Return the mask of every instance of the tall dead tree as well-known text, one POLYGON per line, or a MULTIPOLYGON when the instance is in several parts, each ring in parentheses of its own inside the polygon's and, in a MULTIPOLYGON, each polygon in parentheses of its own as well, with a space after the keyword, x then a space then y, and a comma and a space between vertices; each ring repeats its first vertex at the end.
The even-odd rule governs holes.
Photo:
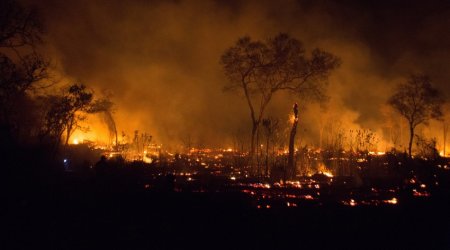
POLYGON ((296 173, 296 168, 294 160, 295 152, 295 147, 294 147, 296 132, 297 132, 298 118, 298 105, 296 102, 293 107, 293 114, 292 125, 290 133, 289 142, 289 146, 288 165, 287 167, 289 172, 288 176, 295 177, 296 173))

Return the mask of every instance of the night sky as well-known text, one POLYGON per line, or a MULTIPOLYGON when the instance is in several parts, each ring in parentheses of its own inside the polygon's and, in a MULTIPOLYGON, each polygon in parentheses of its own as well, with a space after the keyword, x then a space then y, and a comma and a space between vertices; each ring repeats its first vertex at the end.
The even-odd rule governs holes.
MULTIPOLYGON (((249 111, 244 99, 237 94, 222 91, 227 80, 219 62, 221 54, 245 34, 260 41, 284 32, 302 41, 308 50, 318 47, 341 57, 342 66, 331 75, 329 89, 330 102, 325 110, 314 104, 301 111, 300 118, 301 134, 304 143, 317 144, 318 124, 325 119, 332 119, 339 122, 343 128, 372 129, 382 135, 382 129, 386 122, 385 104, 396 84, 402 82, 412 73, 424 73, 430 75, 435 85, 444 94, 450 94, 450 1, 205 1, 59 1, 53 0, 35 1, 27 0, 25 4, 40 9, 46 28, 45 49, 57 71, 61 72, 63 81, 80 81, 95 89, 96 93, 111 92, 116 106, 117 129, 130 134, 136 129, 150 133, 158 142, 175 147, 189 135, 198 146, 230 146, 235 136, 250 135, 249 111)), ((287 95, 279 95, 272 102, 267 114, 287 122, 292 103, 299 100, 287 95)))

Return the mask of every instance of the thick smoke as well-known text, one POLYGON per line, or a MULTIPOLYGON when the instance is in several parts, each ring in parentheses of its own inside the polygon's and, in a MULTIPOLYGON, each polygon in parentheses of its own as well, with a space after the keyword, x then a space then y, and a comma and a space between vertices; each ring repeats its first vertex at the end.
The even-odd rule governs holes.
MULTIPOLYGON (((283 31, 303 41, 307 49, 318 47, 336 54, 342 59, 342 65, 330 78, 329 95, 331 99, 326 109, 311 105, 300 114, 302 143, 318 145, 320 125, 326 119, 339 120, 345 129, 372 129, 382 135, 386 120, 383 114, 383 107, 395 84, 405 79, 410 73, 424 72, 430 75, 438 87, 445 93, 448 89, 450 50, 450 9, 447 1, 388 1, 384 3, 361 1, 286 1, 94 1, 87 0, 75 1, 46 0, 36 4, 45 18, 49 49, 68 77, 79 79, 99 91, 110 89, 118 111, 114 114, 119 134, 124 131, 130 135, 136 130, 150 133, 156 141, 176 148, 189 137, 197 146, 231 146, 236 135, 250 132, 248 108, 240 95, 222 92, 226 80, 219 63, 220 55, 241 36, 248 35, 255 39, 265 39, 283 31)), ((293 102, 298 100, 290 96, 280 95, 274 100, 267 114, 287 120, 293 102)))

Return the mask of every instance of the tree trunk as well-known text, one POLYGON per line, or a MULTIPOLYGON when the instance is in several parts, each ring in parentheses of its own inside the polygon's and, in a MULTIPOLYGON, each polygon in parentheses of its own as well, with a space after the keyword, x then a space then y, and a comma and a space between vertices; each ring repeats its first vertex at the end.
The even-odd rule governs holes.
POLYGON ((411 159, 412 157, 412 146, 414 134, 414 128, 412 124, 410 124, 410 136, 408 148, 408 154, 411 159))
POLYGON ((251 146, 249 156, 250 163, 252 170, 253 171, 254 171, 255 163, 254 158, 255 148, 255 144, 256 134, 258 126, 256 122, 253 122, 252 125, 251 143, 251 146))
POLYGON ((271 141, 273 142, 272 145, 272 160, 273 158, 272 163, 272 167, 275 167, 276 166, 276 162, 275 147, 275 141, 271 141))
POLYGON ((119 149, 118 140, 118 136, 116 126, 115 129, 115 150, 118 151, 119 149))
POLYGON ((293 177, 295 177, 296 173, 296 171, 294 161, 295 147, 294 149, 295 137, 297 128, 298 120, 298 111, 297 109, 298 107, 296 103, 294 106, 294 120, 292 126, 291 133, 290 131, 289 146, 288 164, 289 174, 293 177))
POLYGON ((257 169, 257 173, 258 179, 261 175, 261 160, 262 148, 260 147, 259 128, 259 126, 256 131, 256 155, 257 169))
POLYGON ((75 123, 75 119, 74 115, 72 115, 69 120, 67 126, 66 131, 65 146, 67 146, 71 135, 72 135, 75 123))
POLYGON ((322 151, 323 147, 322 141, 323 139, 323 134, 324 126, 321 126, 319 132, 319 147, 322 151))
POLYGON ((443 137, 443 157, 447 156, 446 155, 446 145, 447 137, 448 129, 448 125, 444 120, 443 124, 443 128, 444 132, 443 137))
POLYGON ((403 126, 402 121, 401 119, 399 123, 400 133, 400 137, 399 144, 402 148, 401 149, 402 151, 405 147, 404 146, 404 137, 403 126))
POLYGON ((290 135, 289 144, 288 166, 289 171, 289 175, 293 175, 291 176, 294 177, 296 173, 294 161, 295 148, 294 147, 295 138, 297 125, 297 121, 293 121, 295 122, 293 123, 290 135))
POLYGON ((72 127, 71 123, 67 128, 66 131, 65 146, 67 146, 69 141, 70 136, 71 136, 72 127))
POLYGON ((117 128, 114 120, 111 114, 109 114, 111 117, 111 119, 114 131, 115 140, 115 144, 114 148, 117 152, 119 148, 118 141, 118 137, 117 128))
POLYGON ((266 147, 266 151, 265 168, 265 175, 266 177, 270 174, 268 173, 269 171, 269 139, 270 137, 268 132, 267 136, 266 147))

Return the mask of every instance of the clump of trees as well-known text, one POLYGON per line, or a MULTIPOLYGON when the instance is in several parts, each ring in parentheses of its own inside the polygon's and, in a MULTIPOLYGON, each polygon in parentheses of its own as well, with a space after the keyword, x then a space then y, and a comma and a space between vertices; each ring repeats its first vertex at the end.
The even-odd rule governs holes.
POLYGON ((110 114, 112 107, 112 103, 107 99, 94 99, 94 95, 93 91, 88 89, 84 84, 74 84, 62 89, 62 93, 58 95, 50 95, 41 97, 42 101, 45 106, 44 122, 40 131, 40 137, 41 141, 45 141, 50 143, 55 146, 61 144, 62 137, 64 140, 64 144, 68 145, 69 140, 74 131, 78 129, 87 129, 82 127, 80 123, 86 119, 88 114, 91 114, 103 112, 110 114))
POLYGON ((22 140, 35 130, 29 128, 33 116, 32 109, 28 108, 34 104, 31 95, 37 90, 44 87, 48 84, 44 80, 48 78, 48 69, 49 63, 44 57, 37 52, 37 48, 42 42, 42 25, 35 11, 22 8, 17 2, 8 0, 0 1, 0 139, 5 144, 10 144, 22 140))
POLYGON ((68 144, 68 140, 74 131, 81 128, 80 122, 86 119, 86 114, 103 113, 111 115, 112 103, 108 98, 95 98, 94 92, 82 84, 74 84, 63 88, 59 94, 44 95, 44 91, 50 87, 57 88, 56 83, 49 75, 50 62, 38 52, 43 40, 43 26, 35 10, 23 8, 18 2, 10 0, 0 1, 0 142, 2 148, 7 148, 38 143, 48 145, 59 146, 64 138, 64 144, 68 144))
POLYGON ((326 99, 325 88, 330 73, 339 66, 340 60, 332 54, 319 49, 314 49, 311 53, 307 53, 300 41, 286 34, 280 34, 264 41, 255 41, 248 37, 242 37, 231 47, 224 52, 221 58, 221 64, 229 81, 225 87, 226 90, 235 90, 243 93, 247 102, 252 123, 250 156, 253 157, 255 150, 256 140, 259 127, 265 114, 266 109, 275 94, 279 92, 286 91, 298 96, 299 98, 318 101, 322 101, 326 99))

